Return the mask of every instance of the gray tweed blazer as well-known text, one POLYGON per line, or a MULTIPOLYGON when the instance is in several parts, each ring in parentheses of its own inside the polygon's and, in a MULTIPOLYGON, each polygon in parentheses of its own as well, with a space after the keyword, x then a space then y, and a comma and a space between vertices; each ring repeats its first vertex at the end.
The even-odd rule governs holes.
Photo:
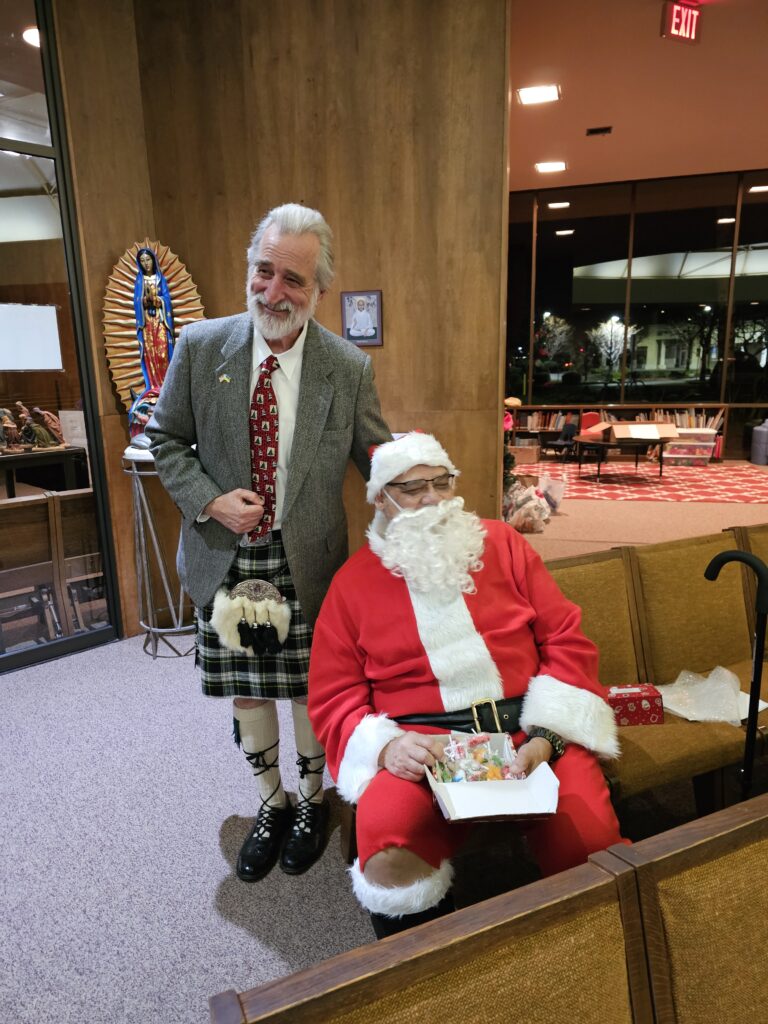
MULTIPOLYGON (((239 537, 213 519, 198 524, 197 517, 212 499, 235 488, 251 488, 249 420, 253 325, 248 313, 230 317, 196 322, 182 329, 153 417, 147 427, 159 477, 184 517, 176 562, 183 587, 198 607, 208 605, 223 582, 236 554, 239 537)), ((299 601, 306 619, 313 624, 333 575, 348 556, 346 517, 342 501, 342 484, 348 461, 351 457, 366 480, 370 470, 368 447, 391 439, 391 434, 381 415, 370 356, 310 320, 305 341, 296 422, 282 514, 282 539, 299 601)))

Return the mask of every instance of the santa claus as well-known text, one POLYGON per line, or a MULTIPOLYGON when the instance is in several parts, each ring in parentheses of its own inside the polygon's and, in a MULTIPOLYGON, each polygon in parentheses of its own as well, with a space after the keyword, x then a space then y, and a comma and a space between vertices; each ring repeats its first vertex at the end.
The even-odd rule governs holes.
POLYGON ((560 783, 557 814, 528 828, 528 844, 544 876, 583 862, 591 853, 622 840, 598 758, 619 755, 614 718, 598 679, 597 648, 580 632, 580 609, 566 600, 528 542, 502 521, 484 520, 467 511, 453 490, 458 471, 438 441, 428 434, 409 433, 374 450, 366 496, 376 509, 366 544, 336 574, 323 605, 314 631, 309 680, 309 715, 342 798, 357 805, 356 827, 359 856, 351 870, 355 895, 370 914, 378 938, 451 911, 452 857, 472 826, 447 823, 433 803, 423 770, 441 756, 445 736, 451 731, 489 730, 511 732, 516 749, 515 772, 529 773, 548 760, 560 783))

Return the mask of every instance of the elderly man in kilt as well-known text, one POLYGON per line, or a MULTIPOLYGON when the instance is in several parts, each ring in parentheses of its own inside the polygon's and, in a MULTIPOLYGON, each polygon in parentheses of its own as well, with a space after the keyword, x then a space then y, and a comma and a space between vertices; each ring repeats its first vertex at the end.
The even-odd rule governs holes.
POLYGON ((367 479, 370 447, 392 438, 380 412, 370 358, 350 343, 328 332, 312 319, 318 302, 333 279, 332 235, 320 212, 289 203, 269 212, 254 232, 249 249, 246 289, 248 313, 190 324, 182 330, 154 415, 147 428, 159 477, 184 516, 177 560, 180 577, 197 608, 197 656, 205 695, 234 698, 234 735, 256 777, 261 802, 256 821, 239 854, 236 873, 244 882, 260 880, 279 859, 282 870, 293 875, 307 870, 323 852, 327 815, 322 786, 325 755, 311 728, 306 709, 307 677, 313 624, 333 574, 347 557, 347 527, 341 487, 349 458, 367 479), (291 699, 300 780, 296 806, 292 808, 283 789, 279 766, 278 699, 291 699))

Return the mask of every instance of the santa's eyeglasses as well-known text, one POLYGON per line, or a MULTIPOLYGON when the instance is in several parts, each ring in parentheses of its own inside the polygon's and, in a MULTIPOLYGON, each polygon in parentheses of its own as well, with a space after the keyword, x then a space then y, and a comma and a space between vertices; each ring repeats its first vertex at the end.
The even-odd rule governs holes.
POLYGON ((427 493, 430 486, 438 493, 444 493, 453 490, 455 479, 455 473, 446 472, 430 479, 419 479, 402 482, 391 482, 386 485, 387 488, 397 488, 401 493, 411 497, 420 497, 427 493))

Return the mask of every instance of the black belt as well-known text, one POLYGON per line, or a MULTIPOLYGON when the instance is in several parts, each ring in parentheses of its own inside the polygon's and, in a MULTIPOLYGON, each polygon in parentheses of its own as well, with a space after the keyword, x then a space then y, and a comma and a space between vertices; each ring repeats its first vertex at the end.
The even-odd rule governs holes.
POLYGON ((523 697, 497 700, 485 699, 473 702, 470 707, 450 712, 446 711, 432 714, 413 714, 394 717, 394 721, 400 724, 417 725, 424 725, 464 732, 470 732, 474 730, 488 732, 516 732, 519 728, 519 720, 523 697))

